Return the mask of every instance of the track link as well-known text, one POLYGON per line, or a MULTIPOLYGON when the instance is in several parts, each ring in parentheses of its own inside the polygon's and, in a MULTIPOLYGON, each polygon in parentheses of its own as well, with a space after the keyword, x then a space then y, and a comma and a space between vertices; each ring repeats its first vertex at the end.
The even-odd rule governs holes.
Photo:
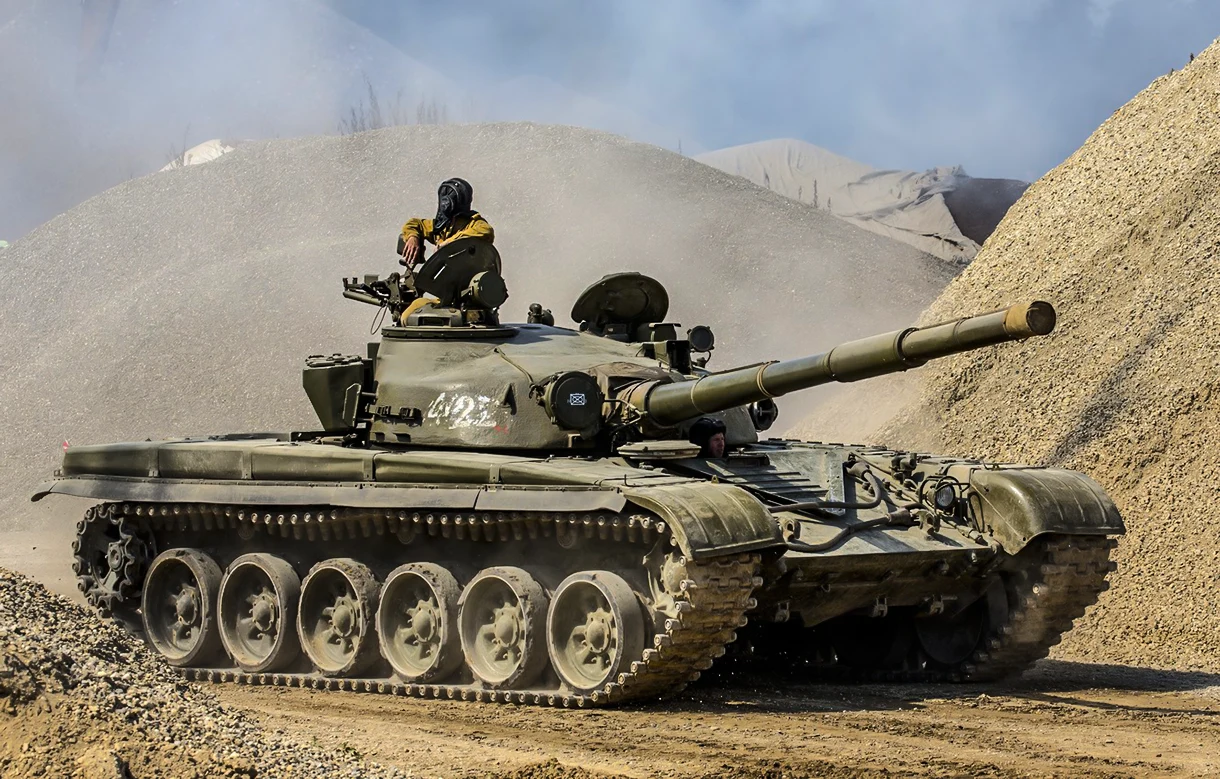
MULTIPOLYGON (((761 558, 756 554, 734 554, 683 563, 684 573, 647 649, 622 673, 603 688, 587 694, 575 694, 559 689, 498 690, 471 684, 409 684, 395 678, 328 678, 315 673, 246 673, 232 668, 176 669, 189 680, 336 690, 471 701, 575 707, 603 706, 631 701, 653 699, 677 693, 706 671, 736 637, 735 630, 747 623, 746 612, 757 606, 750 593, 763 582, 757 574, 761 558)), ((554 514, 507 512, 438 512, 328 508, 319 509, 128 503, 111 505, 116 513, 141 519, 155 532, 190 531, 235 531, 246 540, 260 532, 299 539, 322 540, 393 535, 406 542, 418 534, 469 541, 497 542, 578 535, 609 541, 638 542, 644 551, 648 545, 675 546, 666 523, 644 514, 554 514)))
POLYGON ((1010 613, 1009 618, 963 666, 960 673, 949 674, 954 681, 990 681, 1017 674, 1047 655, 1049 651, 1107 588, 1106 575, 1116 567, 1109 559, 1110 550, 1116 545, 1116 540, 1098 536, 1058 536, 1035 540, 1041 547, 1040 561, 1018 572, 1012 586, 1017 597, 1016 609, 1010 613))

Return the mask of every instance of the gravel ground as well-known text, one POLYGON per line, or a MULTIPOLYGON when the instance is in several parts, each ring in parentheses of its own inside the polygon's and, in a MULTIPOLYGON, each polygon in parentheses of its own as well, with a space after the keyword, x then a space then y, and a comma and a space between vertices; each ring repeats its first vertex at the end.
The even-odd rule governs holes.
MULTIPOLYGON (((303 358, 311 353, 363 352, 374 310, 341 298, 340 276, 397 270, 392 246, 406 216, 434 213, 436 183, 458 173, 474 183, 476 205, 494 224, 512 296, 503 311, 507 321, 522 321, 529 303, 541 300, 563 322, 579 291, 609 271, 637 270, 654 274, 671 289, 671 321, 712 324, 720 336, 713 367, 818 351, 842 339, 904 325, 937 295, 952 273, 936 259, 669 151, 593 131, 529 124, 400 127, 358 135, 251 143, 213 162, 129 181, 54 219, 4 250, 0 281, 7 305, 0 309, 0 364, 10 367, 0 388, 0 527, 39 518, 24 499, 54 469, 64 439, 74 444, 246 430, 309 429, 316 424, 299 384, 303 358)), ((787 419, 798 416, 799 404, 784 404, 787 419)))
POLYGON ((10 779, 49 777, 80 779, 274 779, 278 777, 456 777, 462 779, 710 779, 727 775, 747 779, 811 779, 815 777, 999 777, 1054 776, 1119 777, 1214 776, 1220 765, 1216 734, 1220 675, 1140 670, 1048 660, 1021 680, 995 685, 839 685, 811 682, 795 672, 719 674, 663 705, 602 710, 559 710, 282 688, 184 684, 139 643, 116 627, 21 576, 0 568, 0 776, 10 779))
POLYGON ((0 774, 8 779, 31 777, 192 777, 407 777, 399 769, 380 769, 349 754, 316 748, 264 730, 243 713, 218 704, 211 692, 183 682, 138 641, 117 627, 18 574, 0 568, 0 774))
POLYGON ((1212 671, 1220 669, 1220 518, 1213 504, 1220 493, 1220 356, 1215 343, 1220 321, 1215 295, 1220 283, 1220 45, 1214 45, 1183 70, 1158 79, 1105 122, 1067 161, 1034 184, 1012 209, 972 264, 923 315, 926 321, 1033 297, 1054 302, 1061 324, 1050 338, 965 355, 924 368, 922 398, 873 438, 897 445, 1064 466, 1088 472, 1108 489, 1125 516, 1129 531, 1117 550, 1111 589, 1066 638, 1058 657, 1212 671))
POLYGON ((714 779, 840 779, 916 777, 1010 779, 1066 777, 1100 779, 1214 777, 1220 769, 1220 742, 1214 737, 1220 720, 1220 675, 1127 668, 1045 660, 1021 679, 989 685, 843 685, 814 682, 788 669, 726 674, 719 664, 711 676, 674 698, 653 706, 577 710, 500 706, 282 688, 220 685, 216 696, 272 727, 285 727, 328 746, 344 741, 380 763, 426 770, 428 778, 485 779, 489 773, 514 779, 714 779))

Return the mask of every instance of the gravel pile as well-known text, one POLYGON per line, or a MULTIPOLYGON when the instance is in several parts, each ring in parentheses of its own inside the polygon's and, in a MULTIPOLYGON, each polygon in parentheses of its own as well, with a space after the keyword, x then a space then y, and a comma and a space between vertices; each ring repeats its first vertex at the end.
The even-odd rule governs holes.
MULTIPOLYGON (((511 296, 503 311, 506 321, 522 321, 533 300, 552 308, 561 324, 580 290, 609 271, 636 270, 653 274, 671 289, 671 321, 712 325, 720 336, 713 368, 814 352, 841 340, 908 324, 942 289, 953 271, 931 257, 677 154, 603 133, 558 126, 495 124, 400 127, 357 135, 250 143, 212 162, 135 179, 95 197, 13 243, 1 260, 0 361, 8 369, 0 388, 0 523, 31 517, 27 496, 55 468, 64 439, 74 444, 249 430, 310 429, 317 424, 299 383, 303 358, 314 353, 363 353, 375 310, 341 298, 340 276, 398 270, 392 248, 405 217, 434 213, 436 184, 457 174, 473 182, 476 205, 494 224, 511 296)), ((799 402, 783 404, 788 420, 798 416, 799 402)))
POLYGON ((184 777, 402 777, 402 772, 368 765, 350 755, 330 753, 266 733, 238 712, 219 706, 208 691, 185 683, 141 644, 112 623, 99 620, 91 613, 18 574, 0 568, 0 775, 10 779, 29 777, 184 777))
POLYGON ((1158 79, 1105 122, 1073 156, 1034 185, 1011 210, 972 265, 950 285, 923 317, 928 321, 1035 297, 1055 303, 1061 324, 1051 337, 962 356, 923 368, 923 397, 874 438, 894 444, 1075 468, 1095 476, 1115 498, 1128 523, 1128 535, 1120 542, 1112 588, 1064 641, 1060 657, 1220 671, 1220 396, 1220 310, 1215 303, 1220 277, 1220 46, 1216 43, 1183 70, 1158 79))

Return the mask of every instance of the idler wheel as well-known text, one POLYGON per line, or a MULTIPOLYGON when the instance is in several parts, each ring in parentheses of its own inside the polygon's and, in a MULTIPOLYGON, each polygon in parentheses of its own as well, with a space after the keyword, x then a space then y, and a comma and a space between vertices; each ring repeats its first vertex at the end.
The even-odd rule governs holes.
POLYGON ((315 564, 302 583, 297 625, 301 646, 317 670, 326 676, 347 677, 358 675, 376 659, 377 643, 373 632, 379 585, 368 568, 352 559, 340 558, 328 560, 315 564))
POLYGON ((997 578, 982 596, 973 603, 955 614, 915 619, 915 632, 923 657, 920 664, 926 669, 953 669, 970 659, 983 644, 992 629, 1005 623, 1008 617, 1008 606, 1004 583, 997 578))
POLYGON ((458 605, 461 589, 453 575, 443 567, 432 563, 408 563, 397 568, 389 574, 382 587, 376 620, 381 653, 400 677, 407 681, 420 683, 443 679, 457 669, 463 658, 458 632, 458 605))
POLYGON ((221 647, 215 608, 216 600, 221 581, 221 570, 212 558, 196 549, 169 549, 154 559, 146 576, 142 602, 142 615, 144 630, 150 644, 173 666, 196 667, 207 663, 217 656, 221 647))
POLYGON ((563 681, 576 692, 587 693, 602 688, 642 656, 645 643, 645 626, 640 605, 630 585, 619 575, 606 571, 573 573, 559 585, 553 596, 547 621, 548 650, 553 667, 563 681))
POLYGON ((252 674, 284 670, 299 656, 300 650, 295 624, 301 588, 300 580, 292 566, 282 559, 268 554, 256 553, 241 556, 231 563, 221 584, 218 601, 220 633, 225 649, 240 668, 252 674))
POLYGON ((523 569, 505 566, 489 568, 482 571, 465 587, 459 600, 461 645, 468 666, 476 678, 491 688, 520 689, 536 680, 545 667, 547 660, 545 645, 547 598, 541 586, 523 569))

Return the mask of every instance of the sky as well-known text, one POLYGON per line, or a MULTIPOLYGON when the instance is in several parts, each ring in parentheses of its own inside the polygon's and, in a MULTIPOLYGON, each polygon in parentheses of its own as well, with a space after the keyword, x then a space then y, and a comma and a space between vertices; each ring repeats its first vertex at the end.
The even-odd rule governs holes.
POLYGON ((1209 0, 656 0, 616 0, 602 3, 567 0, 472 0, 460 3, 425 3, 396 0, 329 0, 331 5, 401 49, 467 84, 492 84, 491 78, 544 77, 642 118, 660 131, 650 141, 692 152, 781 137, 801 139, 874 166, 909 170, 960 163, 970 175, 1035 179, 1068 157, 1104 119, 1157 77, 1183 65, 1220 35, 1220 3, 1209 0))
POLYGON ((1220 34, 1220 0, 591 0, 120 0, 107 51, 87 68, 78 68, 84 11, 106 3, 0 0, 0 238, 12 240, 101 190, 157 170, 183 149, 210 139, 253 139, 339 133, 341 122, 374 89, 386 111, 411 117, 423 102, 440 104, 451 121, 526 120, 594 127, 690 154, 775 138, 796 138, 879 168, 914 170, 960 164, 970 175, 1034 180, 1068 157, 1104 119, 1157 77, 1182 66, 1220 34))

